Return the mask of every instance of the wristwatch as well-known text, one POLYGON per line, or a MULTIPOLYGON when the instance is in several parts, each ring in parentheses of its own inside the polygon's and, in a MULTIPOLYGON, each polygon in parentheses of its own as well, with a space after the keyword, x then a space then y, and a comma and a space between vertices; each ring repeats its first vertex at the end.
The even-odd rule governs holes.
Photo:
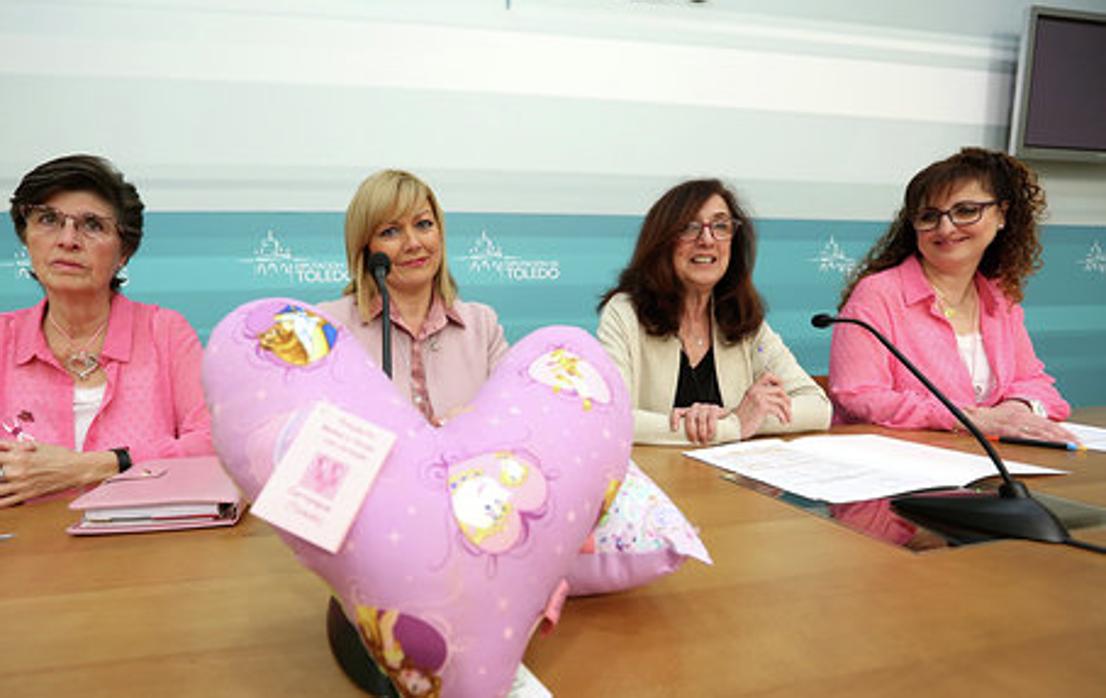
POLYGON ((133 463, 129 451, 126 447, 109 449, 116 455, 119 473, 124 473, 132 467, 133 463))

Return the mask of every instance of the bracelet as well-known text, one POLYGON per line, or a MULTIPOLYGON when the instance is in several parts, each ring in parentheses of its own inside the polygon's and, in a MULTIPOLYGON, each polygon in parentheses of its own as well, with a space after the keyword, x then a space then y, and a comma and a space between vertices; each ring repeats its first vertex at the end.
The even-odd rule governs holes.
POLYGON ((1029 406, 1031 412, 1035 415, 1047 419, 1049 415, 1047 409, 1042 401, 1031 398, 1019 398, 1029 406))
POLYGON ((124 447, 124 448, 109 449, 116 455, 118 465, 119 473, 124 473, 132 467, 133 463, 128 449, 124 447))

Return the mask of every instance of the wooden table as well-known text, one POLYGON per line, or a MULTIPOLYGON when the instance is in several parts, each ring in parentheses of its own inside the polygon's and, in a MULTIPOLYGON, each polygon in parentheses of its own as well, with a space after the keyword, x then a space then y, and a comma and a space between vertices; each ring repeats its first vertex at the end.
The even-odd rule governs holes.
MULTIPOLYGON (((525 662, 559 698, 598 696, 981 696, 1106 696, 1106 558, 1063 546, 1007 541, 916 554, 878 541, 721 479, 717 470, 682 457, 677 449, 635 448, 634 457, 699 527, 716 563, 711 568, 692 562, 670 577, 631 592, 569 601, 556 632, 532 639, 525 662)), ((0 511, 0 531, 17 534, 0 545, 0 696, 360 696, 331 659, 323 625, 328 589, 299 565, 266 525, 250 516, 234 529, 74 540, 62 531, 75 516, 59 501, 0 511)), ((1034 479, 1034 489, 1106 506, 1106 456, 1003 446, 1008 457, 1071 469, 1071 476, 1034 479)), ((950 434, 895 434, 971 451, 967 437, 950 434)), ((1106 408, 1080 411, 1080 421, 1106 425, 1106 408)), ((1078 537, 1106 545, 1106 528, 1078 531, 1078 537)))

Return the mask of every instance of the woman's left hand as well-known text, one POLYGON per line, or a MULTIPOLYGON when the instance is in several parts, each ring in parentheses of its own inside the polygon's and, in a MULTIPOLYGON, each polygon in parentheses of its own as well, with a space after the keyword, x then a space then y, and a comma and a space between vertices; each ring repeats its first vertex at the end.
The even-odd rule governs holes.
POLYGON ((682 420, 687 439, 694 444, 707 444, 713 441, 717 432, 717 426, 718 420, 723 418, 729 413, 720 406, 707 403, 695 403, 685 408, 675 408, 670 415, 670 427, 673 432, 678 431, 682 420))
POLYGON ((1044 417, 1033 414, 1025 404, 1019 401, 1007 401, 993 407, 983 407, 965 410, 984 434, 989 436, 1027 438, 1051 441, 1078 442, 1077 437, 1062 426, 1044 417))
POLYGON ((114 462, 114 453, 81 453, 60 446, 37 442, 0 442, 0 463, 4 468, 4 481, 0 483, 0 508, 13 506, 26 500, 53 492, 97 482, 113 474, 117 467, 114 462))
POLYGON ((741 436, 743 440, 755 435, 760 429, 768 415, 774 415, 783 425, 791 422, 791 400, 784 387, 783 381, 772 372, 764 372, 747 390, 740 403, 734 411, 741 424, 741 436))

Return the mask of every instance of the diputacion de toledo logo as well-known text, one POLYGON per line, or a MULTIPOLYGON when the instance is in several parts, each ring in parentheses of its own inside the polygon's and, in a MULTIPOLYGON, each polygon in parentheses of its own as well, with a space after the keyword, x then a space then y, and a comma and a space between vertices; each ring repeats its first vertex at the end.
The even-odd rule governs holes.
POLYGON ((469 271, 481 275, 495 275, 504 280, 515 282, 533 281, 542 282, 551 282, 561 278, 560 261, 551 259, 528 259, 508 254, 491 238, 486 230, 482 230, 478 238, 465 254, 456 258, 467 264, 469 271))

